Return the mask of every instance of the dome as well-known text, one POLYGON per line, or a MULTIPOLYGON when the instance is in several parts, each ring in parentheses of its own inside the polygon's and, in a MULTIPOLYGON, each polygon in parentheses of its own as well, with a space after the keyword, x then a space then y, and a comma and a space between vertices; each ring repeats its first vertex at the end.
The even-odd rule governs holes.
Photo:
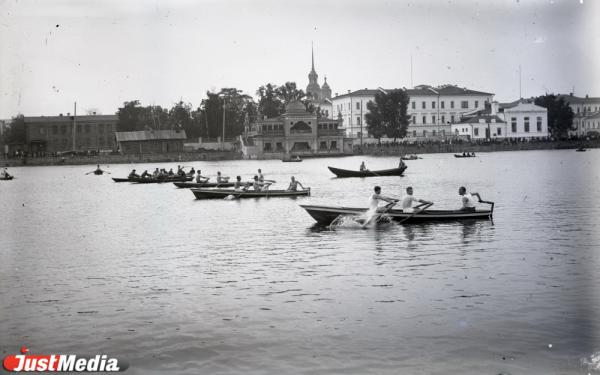
POLYGON ((324 84, 322 85, 322 89, 328 89, 330 88, 327 82, 327 78, 325 76, 324 80, 324 84))
POLYGON ((287 104, 286 109, 286 113, 302 113, 302 114, 306 113, 306 109, 304 105, 301 101, 298 100, 294 100, 287 104))

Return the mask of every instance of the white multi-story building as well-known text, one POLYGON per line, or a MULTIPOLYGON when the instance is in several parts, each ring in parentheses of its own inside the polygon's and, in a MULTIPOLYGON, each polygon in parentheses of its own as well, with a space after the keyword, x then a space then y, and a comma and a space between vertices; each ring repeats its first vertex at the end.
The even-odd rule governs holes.
MULTIPOLYGON (((486 103, 490 103, 493 99, 493 94, 462 88, 452 85, 445 85, 437 87, 421 85, 411 89, 405 89, 410 98, 407 111, 411 119, 407 132, 407 137, 414 138, 447 136, 451 135, 451 124, 460 122, 463 115, 484 108, 486 103)), ((333 111, 334 117, 341 117, 348 136, 353 137, 360 137, 361 131, 364 137, 367 134, 365 116, 368 111, 367 103, 374 100, 376 92, 386 92, 399 89, 379 89, 367 89, 359 90, 342 95, 336 95, 332 100, 333 111)))
POLYGON ((572 94, 567 95, 558 95, 559 98, 563 98, 569 105, 574 113, 573 128, 569 133, 570 135, 583 136, 589 135, 590 132, 600 132, 600 129, 594 127, 598 121, 598 117, 600 114, 600 97, 589 97, 587 94, 585 98, 575 96, 572 94))
POLYGON ((519 100, 511 103, 501 104, 494 102, 487 105, 485 109, 466 114, 459 123, 451 125, 453 135, 464 136, 471 139, 480 140, 502 138, 544 138, 549 136, 547 120, 547 109, 536 105, 529 101, 523 100, 519 100))

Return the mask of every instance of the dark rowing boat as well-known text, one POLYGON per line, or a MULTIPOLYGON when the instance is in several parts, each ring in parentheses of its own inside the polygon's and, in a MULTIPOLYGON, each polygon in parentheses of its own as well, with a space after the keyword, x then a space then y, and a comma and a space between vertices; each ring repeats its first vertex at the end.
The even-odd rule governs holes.
POLYGON ((301 162, 304 160, 300 159, 282 159, 282 162, 301 162))
POLYGON ((454 154, 454 157, 457 158, 464 158, 477 157, 474 155, 466 155, 458 154, 454 154))
POLYGON ((365 177, 388 176, 402 176, 403 172, 406 170, 407 166, 403 165, 402 167, 390 169, 382 170, 377 170, 373 171, 369 170, 359 171, 348 170, 331 167, 328 167, 330 171, 340 178, 351 177, 365 177))
MULTIPOLYGON (((449 221, 473 219, 488 219, 492 217, 493 211, 493 207, 489 210, 464 211, 458 210, 427 210, 417 213, 404 212, 398 209, 387 210, 386 215, 396 221, 414 222, 435 221, 449 221)), ((319 224, 330 225, 339 215, 357 216, 366 212, 367 208, 338 207, 330 206, 299 205, 305 209, 319 224)))
POLYGON ((224 182, 220 183, 212 182, 214 183, 208 182, 203 183, 187 182, 173 182, 174 185, 179 188, 205 188, 226 187, 232 187, 236 184, 233 182, 224 182))
POLYGON ((134 181, 137 179, 123 178, 112 178, 114 182, 127 182, 134 181))
POLYGON ((284 190, 277 190, 255 191, 254 190, 242 191, 231 189, 217 189, 193 188, 191 190, 197 199, 222 199, 231 195, 235 198, 245 198, 268 197, 285 197, 306 196, 310 196, 310 188, 303 190, 294 191, 284 190))
POLYGON ((0 180, 7 180, 5 181, 11 180, 15 177, 14 176, 11 176, 7 177, 0 177, 0 180))
POLYGON ((587 150, 584 148, 580 148, 576 149, 576 152, 584 152, 587 150))
POLYGON ((179 182, 192 181, 194 177, 190 176, 174 176, 174 177, 152 178, 144 178, 134 179, 130 182, 146 184, 147 183, 158 183, 179 182))

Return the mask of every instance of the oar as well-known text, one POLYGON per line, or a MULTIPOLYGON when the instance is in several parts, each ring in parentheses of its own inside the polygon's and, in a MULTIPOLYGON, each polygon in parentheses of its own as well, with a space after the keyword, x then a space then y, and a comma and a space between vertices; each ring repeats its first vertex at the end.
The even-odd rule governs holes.
POLYGON ((370 219, 366 220, 364 224, 363 223, 362 228, 365 228, 373 219, 377 219, 374 221, 377 222, 381 216, 385 214, 388 211, 394 206, 397 204, 397 201, 393 201, 393 202, 387 204, 382 211, 382 212, 374 214, 370 219))
POLYGON ((488 201, 482 200, 480 196, 478 194, 478 201, 479 203, 483 203, 491 205, 490 214, 490 216, 492 216, 494 208, 495 203, 491 201, 488 201))
POLYGON ((433 205, 433 202, 429 203, 423 203, 415 207, 413 213, 407 217, 398 222, 398 224, 402 224, 404 222, 408 220, 418 213, 421 213, 433 205), (426 206, 421 209, 422 206, 426 206))

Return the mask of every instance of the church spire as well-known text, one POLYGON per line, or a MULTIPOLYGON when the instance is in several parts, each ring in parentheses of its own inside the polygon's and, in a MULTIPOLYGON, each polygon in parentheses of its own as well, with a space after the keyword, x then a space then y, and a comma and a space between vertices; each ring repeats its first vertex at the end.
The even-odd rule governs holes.
POLYGON ((312 68, 312 72, 316 71, 315 70, 314 65, 314 47, 312 41, 311 44, 311 52, 312 68))

